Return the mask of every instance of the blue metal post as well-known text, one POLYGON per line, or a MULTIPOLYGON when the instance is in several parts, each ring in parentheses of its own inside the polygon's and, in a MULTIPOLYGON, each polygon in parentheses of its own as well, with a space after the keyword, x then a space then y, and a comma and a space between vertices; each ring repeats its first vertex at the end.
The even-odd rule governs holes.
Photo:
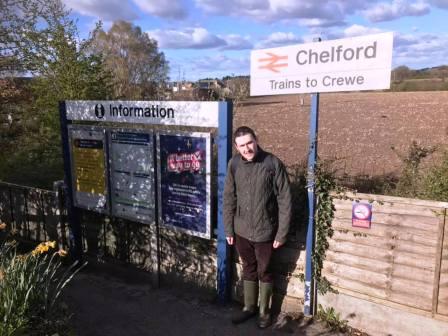
POLYGON ((225 303, 229 301, 232 275, 230 252, 231 249, 227 247, 227 244, 224 230, 223 213, 223 199, 224 185, 227 169, 227 165, 232 153, 232 102, 228 101, 224 110, 220 108, 219 115, 218 138, 217 144, 218 148, 218 198, 217 253, 217 271, 218 269, 217 280, 218 298, 220 303, 225 303))
POLYGON ((309 206, 309 215, 306 242, 306 258, 305 281, 304 306, 304 312, 305 316, 310 316, 314 315, 315 297, 315 285, 313 275, 313 269, 312 256, 314 252, 315 236, 315 230, 314 226, 315 216, 315 170, 317 158, 318 132, 319 93, 313 93, 311 97, 310 133, 309 138, 310 147, 308 157, 307 183, 307 187, 309 206))
POLYGON ((68 132, 68 126, 69 122, 67 119, 65 102, 60 102, 59 105, 60 121, 61 135, 62 149, 64 168, 64 180, 66 188, 65 199, 66 199, 68 223, 70 228, 69 241, 70 252, 73 258, 80 261, 82 258, 82 231, 79 218, 79 214, 73 204, 72 173, 71 169, 70 154, 68 132))

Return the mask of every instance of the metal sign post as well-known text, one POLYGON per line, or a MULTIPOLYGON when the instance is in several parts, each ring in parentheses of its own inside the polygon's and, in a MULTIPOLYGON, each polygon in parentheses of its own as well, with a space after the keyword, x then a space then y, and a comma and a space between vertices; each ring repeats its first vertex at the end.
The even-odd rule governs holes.
POLYGON ((227 165, 232 153, 232 122, 233 118, 232 113, 232 104, 230 101, 226 110, 221 112, 219 116, 218 141, 218 212, 217 245, 217 263, 218 273, 217 278, 218 298, 221 303, 229 302, 231 290, 232 268, 230 264, 232 259, 231 256, 231 249, 228 247, 224 230, 223 211, 223 203, 224 185, 227 169, 227 165))
POLYGON ((310 147, 308 155, 307 184, 309 215, 306 242, 306 256, 305 279, 304 316, 314 316, 316 300, 316 286, 313 275, 313 269, 312 256, 314 252, 315 238, 315 207, 316 203, 315 192, 315 171, 317 160, 318 130, 319 97, 319 93, 315 93, 311 95, 311 102, 310 129, 309 139, 310 147))

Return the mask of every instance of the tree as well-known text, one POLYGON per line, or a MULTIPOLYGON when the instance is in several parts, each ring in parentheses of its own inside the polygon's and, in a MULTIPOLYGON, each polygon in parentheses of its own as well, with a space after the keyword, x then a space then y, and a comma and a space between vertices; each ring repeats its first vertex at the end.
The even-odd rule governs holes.
MULTIPOLYGON (((92 38, 79 42, 76 24, 71 18, 60 0, 15 0, 5 0, 13 7, 0 7, 5 13, 0 14, 8 20, 2 23, 0 33, 7 43, 1 44, 1 57, 6 58, 13 58, 23 71, 32 75, 30 83, 32 98, 32 103, 21 107, 19 122, 21 122, 25 129, 17 147, 8 146, 9 151, 2 151, 0 161, 0 179, 7 179, 20 183, 28 183, 48 186, 51 180, 62 178, 62 159, 60 141, 58 102, 62 100, 95 99, 106 99, 110 97, 110 74, 104 70, 102 57, 88 53, 92 38)), ((3 67, 3 71, 8 69, 3 67)))
POLYGON ((250 93, 250 80, 248 76, 237 76, 227 80, 227 86, 230 91, 230 96, 233 100, 235 116, 238 113, 243 101, 249 97, 250 93))
POLYGON ((114 97, 120 99, 124 98, 129 99, 144 99, 157 98, 164 88, 168 77, 168 63, 165 58, 164 53, 158 51, 157 42, 149 37, 147 33, 142 32, 141 28, 124 21, 119 21, 114 23, 110 30, 107 33, 100 29, 95 33, 92 48, 92 52, 103 56, 105 61, 105 66, 113 75, 114 80, 113 87, 114 97))
POLYGON ((395 81, 401 81, 411 77, 412 73, 412 71, 409 67, 405 66, 399 66, 392 70, 392 79, 395 81))

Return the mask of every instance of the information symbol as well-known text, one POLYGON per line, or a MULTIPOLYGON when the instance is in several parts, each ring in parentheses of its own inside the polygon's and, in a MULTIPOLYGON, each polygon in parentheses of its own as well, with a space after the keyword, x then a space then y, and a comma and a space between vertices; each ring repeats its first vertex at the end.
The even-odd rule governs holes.
POLYGON ((104 117, 105 111, 104 106, 101 104, 96 104, 95 107, 95 114, 97 118, 102 119, 104 117))

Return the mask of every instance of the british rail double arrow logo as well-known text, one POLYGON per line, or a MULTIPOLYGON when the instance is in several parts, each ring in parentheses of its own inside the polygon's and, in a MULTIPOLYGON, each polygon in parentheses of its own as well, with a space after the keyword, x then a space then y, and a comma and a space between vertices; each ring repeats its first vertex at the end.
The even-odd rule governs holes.
POLYGON ((269 57, 263 58, 258 59, 259 62, 267 62, 267 64, 259 66, 259 69, 264 69, 269 70, 276 73, 280 72, 277 68, 287 67, 289 63, 280 63, 280 61, 287 60, 285 61, 289 60, 287 55, 283 56, 277 55, 273 53, 268 52, 265 54, 269 55, 269 57))

